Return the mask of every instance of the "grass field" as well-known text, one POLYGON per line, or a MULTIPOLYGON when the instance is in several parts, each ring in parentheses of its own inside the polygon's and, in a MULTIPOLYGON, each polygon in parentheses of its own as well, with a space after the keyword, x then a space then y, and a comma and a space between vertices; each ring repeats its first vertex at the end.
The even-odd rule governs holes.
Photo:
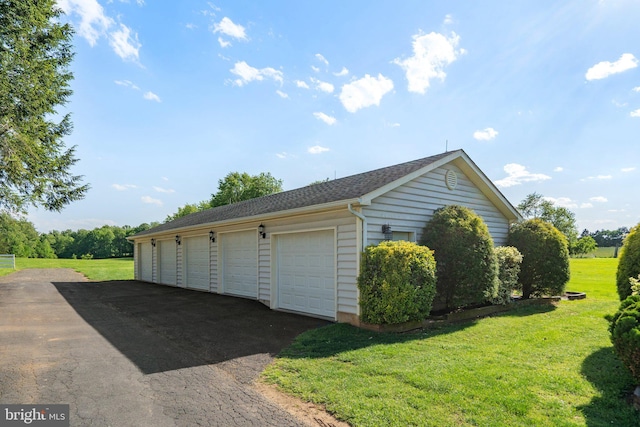
MULTIPOLYGON (((132 280, 134 275, 133 262, 133 258, 103 259, 97 260, 65 259, 48 259, 16 258, 16 270, 31 268, 70 268, 85 275, 88 279, 96 281, 121 280, 132 280)), ((0 269, 0 276, 10 274, 14 270, 6 269, 0 269)))
POLYGON ((571 259, 572 278, 567 289, 587 292, 587 300, 562 301, 555 307, 527 307, 494 317, 405 334, 378 334, 339 324, 308 332, 298 337, 263 374, 263 381, 275 384, 285 392, 322 405, 339 418, 355 426, 508 426, 639 426, 640 417, 623 399, 633 389, 632 378, 613 353, 604 315, 615 312, 619 304, 615 288, 616 258, 571 259))

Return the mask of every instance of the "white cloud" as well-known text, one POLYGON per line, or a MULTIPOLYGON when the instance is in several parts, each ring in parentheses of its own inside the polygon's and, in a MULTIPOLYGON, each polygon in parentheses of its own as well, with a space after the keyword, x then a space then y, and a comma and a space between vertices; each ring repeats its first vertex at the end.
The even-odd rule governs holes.
POLYGON ((591 197, 589 200, 593 202, 602 203, 604 203, 608 201, 608 199, 602 196, 597 196, 595 197, 591 197))
POLYGON ((311 82, 315 84, 317 89, 324 92, 328 93, 332 93, 334 90, 334 85, 330 83, 318 80, 319 79, 311 78, 311 82))
POLYGON ((349 70, 347 68, 343 66, 342 70, 341 71, 336 73, 337 72, 332 73, 335 74, 333 75, 339 77, 348 75, 349 74, 349 70))
POLYGON ((636 170, 636 167, 626 167, 628 168, 623 168, 620 170, 624 173, 626 173, 631 172, 636 170))
POLYGON ((620 59, 614 62, 603 61, 596 64, 587 70, 585 77, 588 81, 602 79, 609 77, 611 75, 623 72, 630 69, 636 68, 638 65, 638 61, 632 53, 626 53, 621 55, 620 59))
POLYGON ((332 125, 336 123, 337 119, 324 113, 320 112, 314 112, 313 115, 318 119, 324 122, 329 125, 332 125))
POLYGON ((381 100, 384 95, 393 89, 393 81, 385 77, 381 74, 376 78, 366 74, 363 78, 351 82, 342 86, 341 92, 339 98, 346 110, 353 113, 360 109, 374 105, 379 106, 381 100))
POLYGON ((330 151, 330 149, 325 147, 319 146, 321 145, 317 145, 315 146, 309 147, 307 151, 311 154, 321 154, 321 153, 330 151))
POLYGON ((303 81, 299 80, 295 80, 295 82, 294 82, 298 88, 302 88, 309 89, 309 87, 307 83, 303 81))
POLYGON ((396 127, 400 127, 400 123, 396 122, 390 122, 384 121, 384 126, 387 127, 395 128, 396 127))
POLYGON ((154 204, 162 207, 163 203, 161 200, 152 198, 153 197, 147 196, 143 196, 142 198, 141 196, 141 201, 146 204, 154 204))
POLYGON ((498 132, 494 129, 490 127, 483 130, 474 131, 473 135, 474 139, 481 141, 488 141, 494 139, 498 134, 498 132))
POLYGON ((280 90, 276 90, 276 92, 281 98, 285 99, 289 98, 288 94, 280 90))
POLYGON ((445 25, 449 25, 453 23, 453 16, 450 14, 446 14, 443 23, 445 25))
POLYGON ((280 152, 282 153, 276 153, 276 156, 281 159, 285 159, 289 157, 289 154, 285 152, 280 152))
POLYGON ((559 167, 554 168, 554 170, 552 171, 557 172, 562 172, 564 171, 563 167, 557 166, 559 167))
POLYGON ((640 86, 636 86, 638 87, 634 87, 632 90, 635 92, 640 92, 640 86))
POLYGON ((219 23, 215 23, 213 33, 219 33, 241 40, 247 40, 245 29, 242 25, 236 24, 228 17, 224 17, 219 23))
POLYGON ((173 193, 176 191, 172 189, 166 189, 161 187, 155 186, 153 186, 153 189, 157 192, 164 193, 168 194, 173 193))
POLYGON ((562 207, 570 209, 573 208, 577 208, 578 204, 571 199, 567 197, 561 197, 557 198, 551 197, 543 197, 543 199, 551 202, 555 205, 559 207, 562 207))
POLYGON ((138 37, 136 33, 132 33, 130 29, 125 25, 121 23, 120 26, 120 30, 111 33, 109 42, 115 52, 121 59, 137 61, 139 57, 139 50, 141 45, 138 41, 138 37))
POLYGON ((189 23, 185 24, 185 26, 187 29, 194 29, 198 28, 198 26, 192 23, 189 23))
POLYGON ((326 65, 329 65, 329 63, 327 59, 321 54, 318 53, 315 55, 316 59, 317 59, 322 62, 326 65))
POLYGON ((582 203, 580 206, 580 208, 593 208, 593 204, 591 203, 582 203))
POLYGON ((92 47, 96 44, 98 39, 105 34, 109 27, 113 24, 113 20, 106 15, 102 6, 95 0, 58 0, 57 5, 68 15, 78 15, 80 18, 80 24, 75 26, 79 35, 87 40, 92 47))
POLYGON ((128 80, 115 80, 114 83, 121 86, 128 87, 135 90, 140 90, 140 88, 132 82, 128 80))
POLYGON ((150 91, 147 91, 143 96, 145 99, 153 101, 160 103, 161 101, 160 97, 156 94, 150 91))
POLYGON ((218 37, 218 41, 220 45, 222 48, 226 48, 230 46, 231 46, 231 42, 225 40, 221 37, 218 37))
POLYGON ((631 112, 630 111, 630 116, 633 117, 640 117, 640 109, 636 109, 638 110, 635 110, 631 112))
POLYGON ((428 34, 417 34, 413 36, 413 56, 407 59, 403 60, 396 58, 393 62, 401 67, 405 70, 409 91, 424 94, 429 87, 431 79, 437 78, 444 82, 446 75, 444 68, 452 63, 465 53, 464 49, 456 49, 459 43, 459 36, 452 32, 449 38, 442 34, 433 32, 428 34))
POLYGON ((137 186, 132 184, 112 184, 112 187, 116 189, 118 191, 125 191, 131 189, 137 188, 137 186))
POLYGON ((499 187, 509 187, 521 184, 525 182, 534 182, 547 180, 552 178, 546 175, 528 172, 525 166, 513 163, 504 166, 504 170, 507 174, 507 177, 500 180, 495 181, 495 184, 499 187))
POLYGON ((312 70, 317 73, 320 72, 320 68, 319 68, 315 66, 311 66, 312 70))
POLYGON ((245 61, 235 62, 234 68, 229 71, 241 78, 234 81, 235 85, 241 86, 254 80, 261 81, 267 78, 277 81, 281 84, 283 83, 283 73, 270 67, 259 69, 249 66, 245 61))
POLYGON ((612 175, 598 175, 596 176, 590 176, 586 178, 581 179, 581 181, 596 180, 607 180, 612 179, 612 175))

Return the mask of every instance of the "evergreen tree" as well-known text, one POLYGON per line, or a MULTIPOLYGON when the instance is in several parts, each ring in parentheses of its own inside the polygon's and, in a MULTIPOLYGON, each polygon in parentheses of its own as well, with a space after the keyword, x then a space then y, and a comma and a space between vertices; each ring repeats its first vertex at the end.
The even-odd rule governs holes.
POLYGON ((74 157, 74 147, 67 149, 61 139, 71 132, 72 126, 69 114, 59 116, 57 108, 65 104, 72 93, 69 86, 72 76, 68 68, 73 56, 71 43, 72 31, 71 26, 58 22, 62 12, 53 0, 26 1, 22 0, 0 0, 0 209, 8 211, 25 211, 28 205, 40 206, 53 211, 59 211, 70 202, 82 199, 88 189, 88 185, 81 185, 82 176, 72 176, 70 169, 78 160, 74 157))

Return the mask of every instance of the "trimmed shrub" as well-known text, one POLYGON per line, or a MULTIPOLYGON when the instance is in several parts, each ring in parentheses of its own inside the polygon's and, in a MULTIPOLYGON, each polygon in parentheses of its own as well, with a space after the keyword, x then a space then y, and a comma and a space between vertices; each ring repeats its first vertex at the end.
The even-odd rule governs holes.
POLYGON ((496 247, 495 252, 498 264, 499 274, 498 273, 499 285, 496 297, 490 299, 490 303, 498 305, 504 305, 512 302, 512 294, 514 290, 518 288, 518 283, 520 268, 523 258, 522 254, 514 247, 496 247))
POLYGON ((435 251, 437 281, 434 308, 447 310, 484 303, 488 299, 495 298, 498 287, 498 267, 493 242, 488 229, 482 218, 469 208, 455 205, 450 205, 436 210, 423 230, 420 244, 425 245, 435 251))
POLYGON ((430 313, 435 292, 435 261, 431 249, 409 242, 383 242, 376 246, 368 246, 363 255, 360 274, 357 280, 360 293, 361 320, 373 324, 394 324, 412 321, 420 321, 425 319, 430 313))
POLYGON ((568 242, 565 236, 551 224, 540 219, 532 219, 514 225, 509 232, 508 245, 516 247, 523 257, 519 279, 519 284, 524 298, 537 297, 545 295, 560 295, 564 292, 566 284, 570 279, 568 242))
POLYGON ((640 273, 640 223, 631 229, 625 240, 620 254, 616 277, 618 294, 622 301, 632 293, 629 278, 638 276, 640 273))
POLYGON ((631 372, 636 384, 640 384, 640 295, 635 295, 627 298, 622 302, 619 309, 614 316, 609 318, 610 322, 609 331, 611 334, 611 340, 616 352, 623 363, 631 372))

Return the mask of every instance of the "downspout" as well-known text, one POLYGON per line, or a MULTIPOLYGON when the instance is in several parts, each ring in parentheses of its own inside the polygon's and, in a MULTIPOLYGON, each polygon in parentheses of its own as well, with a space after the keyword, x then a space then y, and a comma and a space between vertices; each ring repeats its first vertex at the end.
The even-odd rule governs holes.
POLYGON ((362 221, 362 250, 367 247, 368 243, 367 234, 367 218, 361 213, 353 209, 352 205, 350 202, 348 205, 348 209, 350 213, 351 213, 357 217, 362 221))

